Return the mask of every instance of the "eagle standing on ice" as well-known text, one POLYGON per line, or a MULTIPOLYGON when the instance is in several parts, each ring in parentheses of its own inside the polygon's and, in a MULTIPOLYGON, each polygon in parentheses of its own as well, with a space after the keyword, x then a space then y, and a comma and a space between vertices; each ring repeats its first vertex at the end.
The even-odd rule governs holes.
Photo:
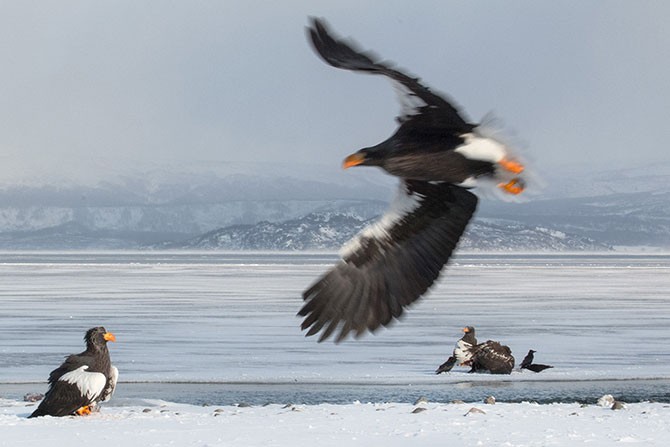
POLYGON ((97 403, 107 401, 111 398, 115 388, 118 376, 118 369, 111 364, 110 355, 107 346, 107 342, 116 340, 115 336, 103 327, 95 327, 87 331, 84 339, 86 343, 86 350, 79 354, 70 355, 58 368, 51 372, 48 380, 49 388, 39 406, 29 417, 50 416, 86 415, 93 411, 97 403))
POLYGON ((514 366, 515 360, 509 347, 492 340, 488 340, 482 343, 477 343, 475 336, 475 330, 473 326, 468 326, 463 329, 464 335, 456 344, 452 356, 436 370, 436 374, 450 371, 454 365, 467 366, 471 367, 469 373, 482 372, 487 372, 493 374, 511 374, 514 366))
POLYGON ((462 338, 458 340, 454 348, 452 356, 449 357, 446 362, 439 366, 435 374, 439 374, 444 372, 448 372, 457 364, 461 366, 468 364, 471 361, 473 348, 478 344, 475 335, 475 330, 473 326, 468 326, 463 329, 464 334, 462 338))
POLYGON ((421 297, 434 282, 449 259, 476 208, 479 199, 466 188, 488 182, 504 193, 516 195, 525 189, 524 165, 508 146, 486 135, 481 125, 468 123, 450 102, 421 84, 418 79, 407 75, 372 54, 358 50, 355 44, 334 37, 322 19, 312 19, 308 37, 316 53, 327 63, 337 68, 385 76, 391 80, 401 93, 402 112, 397 119, 399 127, 390 138, 374 146, 364 148, 346 157, 343 168, 358 166, 376 166, 401 179, 399 191, 390 208, 381 219, 364 229, 342 249, 342 260, 303 293, 305 303, 298 315, 304 317, 301 327, 310 336, 321 332, 319 342, 336 333, 336 342, 342 341, 351 331, 357 337, 368 331, 372 332, 400 317, 404 309, 421 297))

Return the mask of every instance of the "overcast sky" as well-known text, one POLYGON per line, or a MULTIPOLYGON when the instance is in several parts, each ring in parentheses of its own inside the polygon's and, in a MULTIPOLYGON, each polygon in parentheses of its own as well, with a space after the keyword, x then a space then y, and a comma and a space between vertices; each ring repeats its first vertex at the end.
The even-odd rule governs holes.
POLYGON ((670 160, 668 112, 670 103, 670 1, 654 1, 402 1, 163 1, 50 1, 2 0, 0 6, 0 174, 4 180, 63 174, 105 177, 105 171, 165 163, 177 166, 198 163, 213 166, 232 162, 317 163, 339 169, 341 159, 352 151, 384 140, 394 129, 398 105, 391 85, 380 77, 359 75, 329 67, 314 55, 305 39, 307 16, 326 17, 334 30, 420 77, 435 90, 446 93, 462 107, 467 118, 477 121, 490 111, 503 120, 542 170, 565 164, 625 166, 670 160))

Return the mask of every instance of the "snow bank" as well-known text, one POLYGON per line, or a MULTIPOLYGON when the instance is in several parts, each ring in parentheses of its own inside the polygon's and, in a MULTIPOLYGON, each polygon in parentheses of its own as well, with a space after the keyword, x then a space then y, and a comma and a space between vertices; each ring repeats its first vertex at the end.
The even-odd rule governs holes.
POLYGON ((670 440, 670 405, 655 403, 629 404, 617 411, 595 405, 563 404, 541 405, 530 403, 487 405, 483 403, 421 403, 417 405, 392 403, 364 404, 295 406, 289 405, 202 407, 152 400, 113 400, 98 413, 87 417, 25 419, 34 408, 25 403, 0 399, 0 446, 42 446, 47 442, 52 446, 81 445, 139 447, 172 445, 183 446, 291 446, 295 445, 342 446, 435 446, 439 445, 536 446, 570 446, 584 444, 609 447, 613 443, 638 443, 646 445, 667 445, 670 440))

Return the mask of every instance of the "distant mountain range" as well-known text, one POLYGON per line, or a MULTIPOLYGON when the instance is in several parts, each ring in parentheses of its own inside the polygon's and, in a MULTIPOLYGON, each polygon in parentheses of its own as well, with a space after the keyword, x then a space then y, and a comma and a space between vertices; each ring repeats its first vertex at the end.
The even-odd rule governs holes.
POLYGON ((531 202, 523 205, 515 204, 489 204, 481 210, 480 217, 496 218, 511 222, 520 222, 533 227, 542 227, 595 240, 600 243, 612 246, 641 246, 670 248, 670 192, 616 193, 600 196, 543 200, 531 202))
MULTIPOLYGON (((221 176, 210 173, 144 175, 121 178, 91 186, 45 184, 41 185, 6 185, 0 188, 0 249, 98 249, 175 248, 276 250, 337 249, 368 222, 383 213, 393 192, 395 179, 369 170, 366 176, 342 175, 324 176, 315 171, 303 178, 280 175, 257 175, 251 172, 221 176)), ((596 173, 555 173, 555 178, 546 179, 548 186, 536 199, 523 203, 506 203, 482 199, 478 212, 461 244, 461 248, 480 250, 605 250, 620 246, 639 246, 670 248, 670 165, 596 173)))
MULTIPOLYGON (((180 243, 160 244, 161 248, 247 250, 329 250, 338 249, 360 230, 376 219, 364 220, 354 216, 338 213, 312 213, 298 219, 293 219, 278 223, 263 222, 253 225, 237 225, 219 229, 180 243)), ((541 227, 531 227, 518 223, 485 219, 474 219, 460 243, 460 247, 465 249, 493 251, 500 250, 562 250, 579 251, 588 250, 595 251, 612 249, 591 239, 541 227)))

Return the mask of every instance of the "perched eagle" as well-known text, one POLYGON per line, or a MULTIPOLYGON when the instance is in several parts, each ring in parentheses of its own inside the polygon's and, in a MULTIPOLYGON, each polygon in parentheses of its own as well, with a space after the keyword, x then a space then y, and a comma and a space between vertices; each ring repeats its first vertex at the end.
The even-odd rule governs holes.
POLYGON ((111 364, 110 355, 107 346, 107 342, 116 340, 115 336, 103 327, 95 327, 87 331, 84 338, 86 345, 86 350, 79 354, 70 355, 59 367, 51 372, 48 380, 49 388, 39 406, 29 417, 50 416, 85 415, 90 414, 94 410, 97 403, 109 400, 114 392, 118 376, 118 369, 111 364))
POLYGON ((465 365, 469 365, 472 357, 473 348, 478 344, 475 335, 475 330, 473 326, 468 326, 463 329, 464 334, 462 338, 458 340, 454 348, 452 356, 449 357, 446 362, 439 366, 435 373, 438 374, 451 371, 452 368, 457 364, 461 366, 465 365))
POLYGON ((483 343, 477 343, 475 336, 475 330, 473 326, 468 326, 463 329, 464 335, 456 344, 452 356, 436 370, 436 374, 449 371, 457 364, 461 366, 470 366, 470 373, 479 372, 487 372, 493 374, 510 374, 513 370, 515 361, 510 348, 496 341, 488 340, 483 343))

